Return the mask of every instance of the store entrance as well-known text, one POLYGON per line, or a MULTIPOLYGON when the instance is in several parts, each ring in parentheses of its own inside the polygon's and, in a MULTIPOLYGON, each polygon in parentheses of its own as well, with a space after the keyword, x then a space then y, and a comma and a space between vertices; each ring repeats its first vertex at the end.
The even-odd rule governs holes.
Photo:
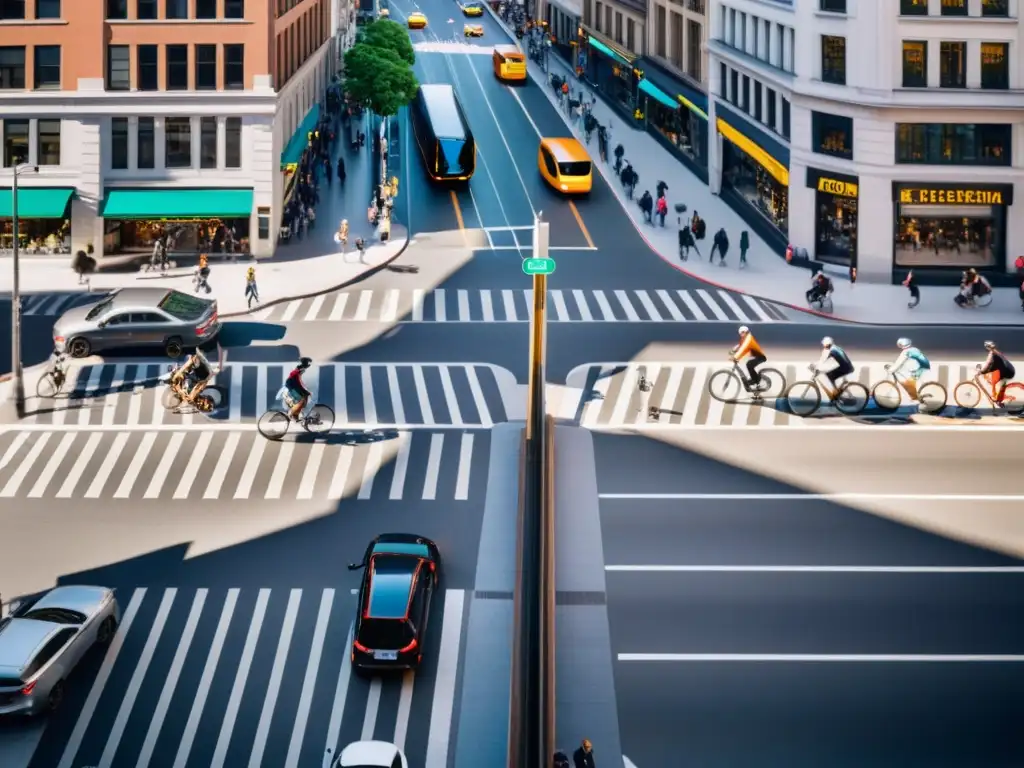
POLYGON ((856 266, 858 219, 858 198, 842 196, 819 191, 816 195, 817 214, 816 221, 816 259, 846 267, 856 266))

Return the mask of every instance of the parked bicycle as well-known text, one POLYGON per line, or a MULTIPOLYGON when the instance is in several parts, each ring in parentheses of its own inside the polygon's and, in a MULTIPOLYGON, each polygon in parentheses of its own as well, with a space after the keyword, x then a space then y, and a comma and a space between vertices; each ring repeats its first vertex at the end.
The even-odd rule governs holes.
MULTIPOLYGON (((787 390, 785 396, 790 411, 799 416, 810 416, 818 410, 822 403, 823 395, 821 386, 817 380, 821 373, 812 365, 808 368, 815 374, 811 380, 794 382, 787 390)), ((843 415, 852 416, 860 414, 866 408, 869 398, 869 393, 866 387, 859 382, 847 380, 837 386, 835 396, 828 399, 828 404, 833 406, 843 415)))
MULTIPOLYGON (((871 391, 871 396, 876 406, 881 410, 888 412, 896 411, 901 405, 903 399, 902 395, 906 388, 891 370, 889 365, 885 365, 885 369, 888 373, 888 377, 878 382, 871 391)), ((930 381, 919 384, 917 388, 917 402, 920 413, 937 414, 945 408, 948 398, 947 390, 940 382, 930 381)))
MULTIPOLYGON (((282 407, 268 409, 260 418, 257 425, 260 433, 268 440, 280 440, 286 435, 292 422, 289 412, 295 403, 290 396, 288 390, 285 386, 278 391, 274 402, 281 403, 282 407)), ((298 422, 308 433, 319 434, 329 432, 333 427, 335 420, 335 413, 329 406, 316 402, 315 397, 311 395, 305 410, 300 416, 298 422)))
POLYGON ((208 386, 191 401, 187 394, 195 384, 189 376, 179 382, 174 381, 173 372, 161 397, 161 404, 168 410, 181 413, 196 412, 207 414, 217 410, 226 400, 225 392, 221 388, 214 385, 208 386))
POLYGON ((808 304, 809 308, 817 310, 830 315, 833 311, 832 291, 812 296, 808 298, 808 304))
POLYGON ((37 395, 43 399, 52 399, 61 393, 67 380, 66 355, 61 354, 53 356, 50 368, 41 376, 37 384, 37 395))
POLYGON ((760 378, 756 385, 752 384, 738 362, 733 359, 731 369, 721 369, 712 374, 708 382, 708 390, 711 397, 721 402, 732 403, 738 402, 745 392, 756 402, 768 397, 779 397, 786 389, 785 375, 777 369, 765 367, 758 370, 760 378))
POLYGON ((974 378, 958 383, 954 390, 954 400, 961 408, 973 410, 982 402, 983 397, 994 408, 1003 408, 1007 413, 1018 415, 1024 412, 1024 384, 1017 382, 1010 382, 1006 386, 1002 405, 997 404, 995 396, 990 387, 982 378, 983 374, 976 370, 974 378))

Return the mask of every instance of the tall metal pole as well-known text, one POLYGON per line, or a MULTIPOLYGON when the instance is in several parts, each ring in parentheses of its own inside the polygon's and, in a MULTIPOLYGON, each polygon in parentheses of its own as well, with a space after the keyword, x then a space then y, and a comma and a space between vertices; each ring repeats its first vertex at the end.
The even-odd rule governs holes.
POLYGON ((12 370, 13 384, 12 393, 18 417, 24 417, 25 401, 25 396, 21 352, 21 309, 20 286, 19 233, 18 206, 18 168, 16 164, 13 170, 12 205, 13 255, 13 283, 11 313, 12 327, 12 370))
MULTIPOLYGON (((545 413, 544 392, 546 353, 546 310, 547 274, 534 274, 533 279, 533 316, 531 326, 530 361, 528 395, 528 415, 541 414, 538 419, 528 418, 526 428, 527 440, 531 441, 540 436, 536 431, 542 427, 542 420, 545 413)), ((549 251, 549 224, 538 219, 534 225, 533 258, 547 258, 549 251)))

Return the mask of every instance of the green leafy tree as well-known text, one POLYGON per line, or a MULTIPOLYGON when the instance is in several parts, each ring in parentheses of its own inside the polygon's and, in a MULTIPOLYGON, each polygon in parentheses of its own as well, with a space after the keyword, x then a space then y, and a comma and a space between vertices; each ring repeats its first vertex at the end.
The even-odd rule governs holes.
POLYGON ((359 42, 344 54, 346 79, 344 88, 358 102, 367 106, 380 116, 393 116, 413 99, 419 86, 409 64, 392 50, 359 42))
POLYGON ((372 47, 393 51, 411 67, 415 62, 415 53, 406 27, 389 19, 378 19, 363 29, 361 42, 372 47))

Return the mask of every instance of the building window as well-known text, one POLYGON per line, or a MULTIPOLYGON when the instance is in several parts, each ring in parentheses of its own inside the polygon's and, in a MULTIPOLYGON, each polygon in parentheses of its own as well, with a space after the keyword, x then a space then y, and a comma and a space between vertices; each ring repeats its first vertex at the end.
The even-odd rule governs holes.
POLYGON ((36 19, 61 19, 61 4, 60 0, 37 0, 36 9, 36 19))
POLYGON ((701 51, 702 27, 700 23, 692 20, 687 20, 687 30, 686 73, 693 79, 699 83, 702 79, 702 60, 701 51))
POLYGON ((762 119, 762 102, 763 98, 762 85, 760 82, 754 81, 754 108, 753 115, 756 120, 761 121, 762 119))
POLYGON ((227 19, 244 19, 244 0, 225 0, 225 4, 224 17, 227 19))
POLYGON ((217 86, 217 48, 216 44, 195 45, 195 90, 215 90, 217 86))
POLYGON ((4 157, 4 166, 11 167, 27 161, 29 156, 29 121, 6 119, 3 123, 4 157))
POLYGON ((843 14, 847 13, 847 4, 846 0, 820 0, 819 10, 826 12, 839 13, 843 14))
POLYGON ((940 87, 949 88, 966 88, 966 42, 940 42, 940 87))
POLYGON ((615 41, 621 45, 623 42, 622 34, 623 30, 622 20, 623 22, 622 14, 616 11, 615 18, 615 33, 614 37, 615 41))
POLYGON ((1009 4, 1008 0, 982 0, 981 16, 994 17, 1009 17, 1009 4))
POLYGON ((602 29, 603 6, 601 2, 596 2, 595 13, 595 30, 601 33, 602 29))
POLYGON ((821 37, 822 77, 822 82, 845 85, 846 81, 845 37, 824 35, 821 37))
POLYGON ((968 16, 968 4, 967 0, 941 0, 940 12, 942 16, 968 16))
POLYGON ((129 143, 128 134, 128 118, 124 117, 115 117, 111 119, 111 168, 115 170, 123 170, 128 168, 129 143))
POLYGON ((0 20, 21 20, 25 19, 25 4, 24 0, 0 0, 0 20))
POLYGON ((34 89, 61 89, 61 45, 48 45, 46 46, 34 46, 34 89))
POLYGON ((242 122, 241 118, 235 117, 230 117, 226 119, 225 130, 225 168, 232 169, 236 169, 241 168, 242 122))
POLYGON ((25 89, 25 47, 7 46, 0 48, 0 89, 25 89))
POLYGON ((627 19, 627 26, 626 30, 627 36, 627 40, 626 45, 629 50, 636 50, 635 41, 635 22, 631 19, 627 19))
POLYGON ((37 163, 41 166, 59 166, 61 162, 61 119, 40 119, 37 124, 37 163))
POLYGON ((791 105, 789 100, 783 96, 782 101, 782 119, 781 134, 785 139, 790 140, 790 135, 791 105))
POLYGON ((655 52, 657 56, 663 59, 667 59, 667 13, 664 5, 656 5, 655 44, 655 52))
POLYGON ((196 19, 216 19, 217 15, 217 6, 218 0, 195 0, 196 19))
POLYGON ((106 89, 112 91, 125 91, 130 90, 130 45, 110 45, 107 49, 107 82, 106 89))
POLYGON ((900 15, 928 15, 928 0, 900 0, 900 15))
POLYGON ((849 117, 812 111, 812 152, 849 160, 853 159, 853 119, 849 117))
POLYGON ((191 119, 187 117, 167 117, 165 121, 165 167, 170 169, 177 168, 188 168, 192 167, 191 150, 191 119))
POLYGON ((902 84, 904 88, 920 88, 927 87, 927 41, 909 41, 905 40, 902 44, 902 84))
POLYGON ((106 0, 106 19, 121 20, 128 18, 128 0, 106 0))
POLYGON ((750 84, 751 84, 749 76, 744 75, 742 81, 742 88, 741 107, 744 112, 749 113, 750 109, 750 84))
POLYGON ((730 93, 729 100, 733 105, 737 105, 739 101, 739 74, 737 70, 731 70, 730 75, 730 93))
POLYGON ((189 0, 166 0, 166 19, 188 19, 188 8, 189 0))
POLYGON ((720 63, 719 92, 719 96, 722 98, 727 98, 727 87, 728 83, 727 72, 727 67, 725 63, 720 63))
POLYGON ((896 163, 902 164, 958 165, 981 166, 1011 166, 1012 124, 898 124, 896 136, 896 163))
POLYGON ((226 44, 224 48, 224 89, 245 89, 244 44, 226 44))
POLYGON ((151 44, 137 45, 137 56, 138 62, 137 83, 139 91, 154 91, 159 89, 158 74, 158 46, 151 44))
POLYGON ((1009 43, 983 43, 981 45, 981 87, 987 89, 1009 89, 1009 43))
POLYGON ((155 119, 151 117, 139 117, 137 128, 137 168, 142 169, 155 169, 155 119))
POLYGON ((777 107, 776 102, 776 92, 770 88, 766 88, 766 115, 765 124, 774 131, 776 128, 777 107))
POLYGON ((156 20, 158 17, 158 0, 137 0, 137 18, 140 20, 156 20))
POLYGON ((217 166, 217 117, 200 117, 200 169, 215 169, 217 166))
POLYGON ((257 207, 258 239, 267 241, 270 237, 270 207, 257 207))
POLYGON ((187 90, 189 86, 188 79, 188 46, 183 44, 166 45, 166 90, 187 90))

